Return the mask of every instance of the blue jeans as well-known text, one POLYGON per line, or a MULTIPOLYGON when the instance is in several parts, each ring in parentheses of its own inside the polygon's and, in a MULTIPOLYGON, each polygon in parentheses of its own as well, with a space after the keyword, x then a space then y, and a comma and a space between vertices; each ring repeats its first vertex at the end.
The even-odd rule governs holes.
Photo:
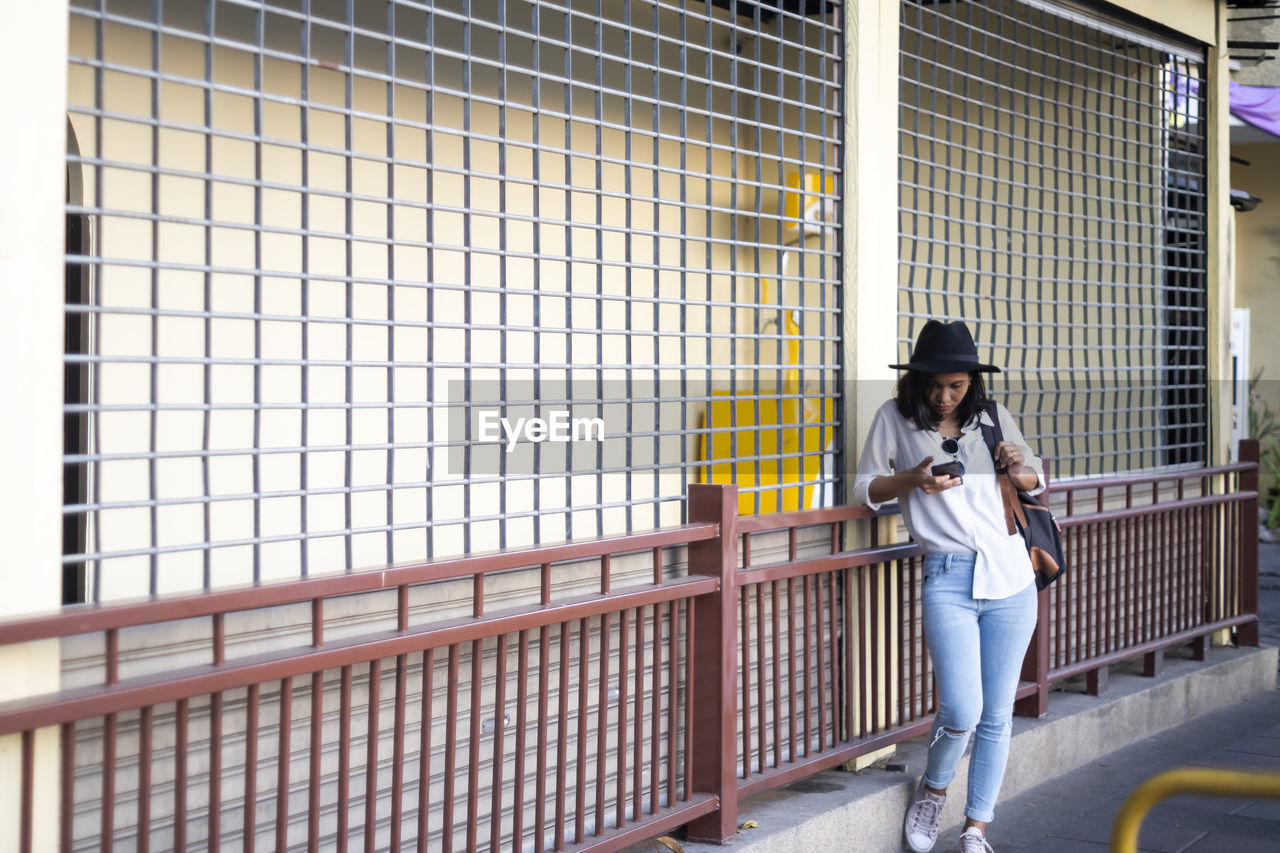
POLYGON ((932 731, 924 781, 927 786, 941 791, 950 785, 971 733, 977 731, 969 767, 966 816, 980 822, 990 822, 1008 758, 1013 705, 1021 667, 1037 618, 1037 592, 1034 582, 1009 598, 989 600, 972 598, 974 554, 927 554, 924 559, 923 623, 938 692, 938 711, 932 731))

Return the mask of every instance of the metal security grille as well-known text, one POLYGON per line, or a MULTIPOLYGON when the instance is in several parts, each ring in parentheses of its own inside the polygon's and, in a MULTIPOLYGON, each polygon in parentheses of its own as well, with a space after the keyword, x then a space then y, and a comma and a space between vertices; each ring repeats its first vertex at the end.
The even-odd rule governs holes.
POLYGON ((994 379, 996 395, 1013 411, 1039 452, 1053 458, 1057 477, 1205 464, 1207 456, 1206 173, 1203 51, 1078 9, 1038 2, 968 3, 905 2, 901 14, 900 251, 899 354, 905 361, 918 330, 929 317, 968 320, 984 357, 1005 367, 994 379))
POLYGON ((830 501, 837 441, 842 26, 838 4, 618 0, 387 2, 344 0, 72 0, 69 60, 66 598, 98 600, 348 570, 679 523, 689 482, 739 481, 747 512, 830 501))

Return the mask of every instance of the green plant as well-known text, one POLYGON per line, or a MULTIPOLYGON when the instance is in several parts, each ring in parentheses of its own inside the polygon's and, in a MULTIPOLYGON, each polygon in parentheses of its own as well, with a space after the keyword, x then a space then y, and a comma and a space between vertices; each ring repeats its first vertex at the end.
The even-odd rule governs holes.
MULTIPOLYGON (((1280 482, 1280 442, 1273 442, 1264 450, 1260 453, 1260 468, 1270 482, 1280 482)), ((1272 497, 1267 518, 1265 523, 1268 528, 1280 527, 1280 498, 1272 497)))
MULTIPOLYGON (((1257 388, 1263 372, 1260 367, 1249 381, 1248 416, 1249 437, 1258 440, 1260 447, 1259 465, 1262 484, 1261 492, 1264 502, 1269 492, 1265 485, 1280 482, 1280 423, 1257 388)), ((1271 498, 1265 523, 1268 528, 1280 527, 1280 498, 1271 498)))
POLYGON ((1269 439, 1280 437, 1280 424, 1276 419, 1275 413, 1271 412, 1267 403, 1258 390, 1258 386, 1264 369, 1259 368, 1253 375, 1249 382, 1248 393, 1248 436, 1259 441, 1262 446, 1269 439))

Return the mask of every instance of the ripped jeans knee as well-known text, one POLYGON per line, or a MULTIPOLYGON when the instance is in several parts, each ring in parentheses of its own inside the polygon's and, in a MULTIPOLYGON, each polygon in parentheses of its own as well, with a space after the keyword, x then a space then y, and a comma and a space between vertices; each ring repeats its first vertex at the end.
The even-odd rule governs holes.
POLYGON ((956 765, 966 749, 972 733, 971 729, 960 730, 936 724, 930 742, 924 780, 926 785, 936 790, 946 789, 953 779, 956 765))
POLYGON ((956 739, 963 738, 967 740, 967 736, 971 733, 971 730, 965 729, 955 729, 943 726, 937 726, 930 744, 930 749, 937 745, 938 741, 945 737, 956 739))

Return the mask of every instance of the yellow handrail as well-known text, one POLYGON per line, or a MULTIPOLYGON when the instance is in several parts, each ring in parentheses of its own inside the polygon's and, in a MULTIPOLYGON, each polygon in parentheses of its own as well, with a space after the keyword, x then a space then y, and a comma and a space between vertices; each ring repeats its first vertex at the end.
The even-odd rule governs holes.
POLYGON ((1111 837, 1111 853, 1135 853, 1141 824, 1147 812, 1162 799, 1181 794, 1192 794, 1249 798, 1260 797, 1280 799, 1280 774, 1204 768, 1178 768, 1154 776, 1135 789, 1125 801, 1116 817, 1111 837))

